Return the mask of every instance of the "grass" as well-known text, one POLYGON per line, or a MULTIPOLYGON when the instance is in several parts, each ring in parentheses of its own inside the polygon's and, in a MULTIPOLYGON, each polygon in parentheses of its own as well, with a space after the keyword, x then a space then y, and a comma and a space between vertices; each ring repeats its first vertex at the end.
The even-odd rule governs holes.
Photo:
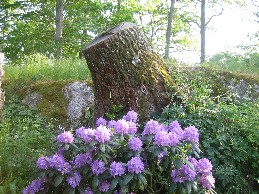
POLYGON ((27 85, 33 84, 39 81, 48 81, 71 80, 87 80, 91 79, 90 72, 85 61, 80 59, 65 59, 59 60, 49 59, 39 54, 35 54, 37 55, 30 56, 25 60, 24 64, 18 66, 14 66, 10 64, 4 66, 5 75, 3 79, 4 86, 7 86, 7 88, 18 89, 24 86, 29 86, 27 85))

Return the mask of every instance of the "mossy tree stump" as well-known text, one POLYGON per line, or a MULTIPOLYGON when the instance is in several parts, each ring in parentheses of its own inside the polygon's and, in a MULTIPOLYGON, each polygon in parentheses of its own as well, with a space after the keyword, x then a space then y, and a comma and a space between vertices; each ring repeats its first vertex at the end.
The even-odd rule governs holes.
POLYGON ((3 113, 4 98, 4 93, 1 87, 2 77, 4 73, 3 68, 2 70, 2 66, 4 61, 4 54, 2 53, 0 53, 0 120, 1 120, 3 115, 2 111, 3 113))
POLYGON ((83 53, 84 55, 91 73, 94 86, 95 104, 95 118, 105 115, 104 113, 110 112, 113 105, 122 105, 125 111, 133 110, 139 113, 141 120, 149 118, 150 114, 158 112, 169 103, 169 98, 165 95, 166 89, 166 84, 170 83, 170 78, 167 72, 164 62, 153 50, 137 26, 132 23, 124 22, 104 33, 95 39, 84 48, 83 53))

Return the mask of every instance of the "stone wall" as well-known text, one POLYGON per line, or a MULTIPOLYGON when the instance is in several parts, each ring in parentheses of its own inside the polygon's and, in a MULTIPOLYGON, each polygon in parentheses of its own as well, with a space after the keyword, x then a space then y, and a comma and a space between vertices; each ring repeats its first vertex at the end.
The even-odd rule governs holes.
POLYGON ((1 86, 2 80, 2 78, 4 74, 3 68, 2 68, 4 61, 4 54, 2 53, 0 53, 0 121, 3 115, 2 111, 3 113, 4 98, 4 93, 1 86))

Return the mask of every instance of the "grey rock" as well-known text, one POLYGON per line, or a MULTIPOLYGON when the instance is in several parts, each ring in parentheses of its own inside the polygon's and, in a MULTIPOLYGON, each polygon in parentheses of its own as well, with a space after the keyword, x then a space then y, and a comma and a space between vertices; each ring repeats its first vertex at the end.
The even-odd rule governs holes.
POLYGON ((36 92, 32 92, 34 93, 29 94, 26 96, 25 97, 22 101, 23 103, 27 105, 32 109, 36 109, 38 104, 39 104, 42 98, 42 95, 36 92))
POLYGON ((94 96, 91 86, 90 88, 87 84, 80 82, 75 82, 70 84, 69 84, 64 87, 64 96, 69 102, 67 109, 67 114, 69 122, 73 125, 77 125, 80 124, 80 121, 84 114, 84 112, 87 108, 88 107, 93 106, 94 102, 94 96))

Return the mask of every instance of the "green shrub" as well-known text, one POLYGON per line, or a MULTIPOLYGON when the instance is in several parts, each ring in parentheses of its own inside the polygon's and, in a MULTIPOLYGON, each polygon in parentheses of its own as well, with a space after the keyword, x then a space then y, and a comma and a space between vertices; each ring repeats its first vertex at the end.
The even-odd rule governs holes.
POLYGON ((185 95, 181 96, 183 100, 183 105, 172 104, 165 108, 160 118, 162 122, 177 120, 185 126, 192 125, 196 126, 199 130, 201 134, 202 148, 204 151, 202 156, 210 159, 215 168, 216 190, 220 193, 250 193, 258 189, 257 181, 259 176, 259 154, 258 150, 259 144, 259 101, 250 102, 246 101, 241 102, 233 101, 227 96, 219 98, 210 97, 213 87, 210 80, 205 79, 207 75, 204 75, 200 72, 193 73, 190 78, 184 72, 180 72, 173 75, 177 78, 181 90, 185 91, 185 95))
POLYGON ((0 189, 0 193, 20 193, 22 188, 28 183, 27 181, 31 179, 35 172, 35 162, 39 156, 48 153, 53 149, 52 143, 54 140, 54 132, 50 130, 52 127, 52 125, 48 123, 42 118, 33 111, 18 103, 17 99, 11 99, 13 100, 6 101, 4 110, 5 116, 4 120, 0 124, 0 180, 1 184, 0 189))

